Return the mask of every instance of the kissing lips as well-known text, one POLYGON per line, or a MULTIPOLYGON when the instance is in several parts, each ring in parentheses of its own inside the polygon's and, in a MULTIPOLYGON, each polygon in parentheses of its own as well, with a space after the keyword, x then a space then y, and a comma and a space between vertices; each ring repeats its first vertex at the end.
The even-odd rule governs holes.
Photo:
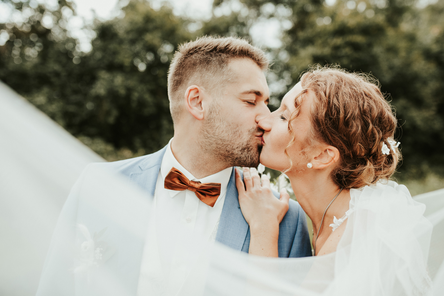
POLYGON ((258 140, 261 144, 262 146, 264 142, 263 139, 263 133, 255 135, 256 139, 258 139, 258 140))

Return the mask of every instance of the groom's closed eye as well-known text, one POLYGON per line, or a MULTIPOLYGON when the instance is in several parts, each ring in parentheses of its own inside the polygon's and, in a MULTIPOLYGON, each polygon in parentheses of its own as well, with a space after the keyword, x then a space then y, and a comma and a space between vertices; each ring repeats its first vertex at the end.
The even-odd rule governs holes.
MULTIPOLYGON (((263 98, 264 96, 264 95, 261 91, 255 90, 248 90, 241 93, 242 96, 249 97, 254 95, 255 99, 251 100, 244 100, 247 104, 254 105, 258 104, 257 103, 257 98, 263 98)), ((265 105, 267 105, 268 107, 269 101, 269 97, 267 97, 264 101, 265 105)))

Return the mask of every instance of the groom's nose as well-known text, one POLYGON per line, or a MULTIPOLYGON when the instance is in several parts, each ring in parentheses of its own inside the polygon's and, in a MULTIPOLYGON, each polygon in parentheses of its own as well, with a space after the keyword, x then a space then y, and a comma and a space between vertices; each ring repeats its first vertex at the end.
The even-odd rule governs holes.
POLYGON ((263 119, 267 117, 270 113, 270 112, 269 108, 265 105, 265 108, 261 108, 260 112, 257 114, 255 120, 256 118, 256 123, 258 123, 263 119))
POLYGON ((264 116, 258 121, 258 125, 262 130, 266 131, 270 131, 271 129, 271 113, 268 113, 270 114, 264 116))

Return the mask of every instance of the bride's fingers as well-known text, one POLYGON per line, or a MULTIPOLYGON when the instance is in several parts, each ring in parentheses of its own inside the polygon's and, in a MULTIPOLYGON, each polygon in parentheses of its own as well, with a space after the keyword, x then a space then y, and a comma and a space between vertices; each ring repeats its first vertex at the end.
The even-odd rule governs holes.
POLYGON ((278 216, 278 222, 280 223, 287 212, 289 208, 289 201, 290 197, 286 190, 285 189, 281 189, 280 194, 280 203, 281 201, 283 208, 282 206, 281 212, 278 216))
POLYGON ((269 188, 270 188, 270 181, 268 176, 264 174, 263 173, 261 177, 262 187, 269 188))
POLYGON ((245 189, 244 184, 243 182, 238 168, 235 168, 235 176, 236 186, 240 197, 243 193, 245 193, 245 189))
POLYGON ((285 188, 281 189, 280 194, 280 201, 288 205, 289 203, 290 196, 287 192, 285 188))
POLYGON ((243 170, 243 182, 244 180, 246 190, 248 190, 252 188, 253 186, 253 182, 251 176, 250 171, 248 167, 244 167, 243 170))
POLYGON ((258 172, 255 168, 250 168, 250 172, 252 179, 252 183, 254 187, 258 187, 259 188, 261 187, 261 183, 260 178, 258 172))

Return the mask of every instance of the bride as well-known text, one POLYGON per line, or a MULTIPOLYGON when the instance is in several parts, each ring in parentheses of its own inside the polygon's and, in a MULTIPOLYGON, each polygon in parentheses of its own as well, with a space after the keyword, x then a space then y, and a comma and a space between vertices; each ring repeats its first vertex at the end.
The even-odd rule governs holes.
MULTIPOLYGON (((305 73, 298 84, 286 94, 279 109, 260 121, 259 126, 264 130, 262 150, 260 160, 263 165, 285 173, 289 178, 297 200, 313 223, 313 254, 317 256, 328 255, 335 262, 333 286, 326 289, 330 295, 426 295, 430 284, 426 263, 431 230, 431 224, 423 217, 425 206, 412 200, 407 188, 389 180, 395 170, 400 158, 399 143, 393 139, 397 123, 391 107, 382 94, 378 86, 364 75, 348 73, 342 69, 317 67, 305 73)), ((239 170, 236 179, 241 209, 246 220, 250 226, 251 239, 249 253, 254 255, 276 257, 280 222, 288 208, 289 195, 283 190, 280 199, 274 198, 267 176, 259 177, 257 169, 243 168, 243 182, 239 170)))

